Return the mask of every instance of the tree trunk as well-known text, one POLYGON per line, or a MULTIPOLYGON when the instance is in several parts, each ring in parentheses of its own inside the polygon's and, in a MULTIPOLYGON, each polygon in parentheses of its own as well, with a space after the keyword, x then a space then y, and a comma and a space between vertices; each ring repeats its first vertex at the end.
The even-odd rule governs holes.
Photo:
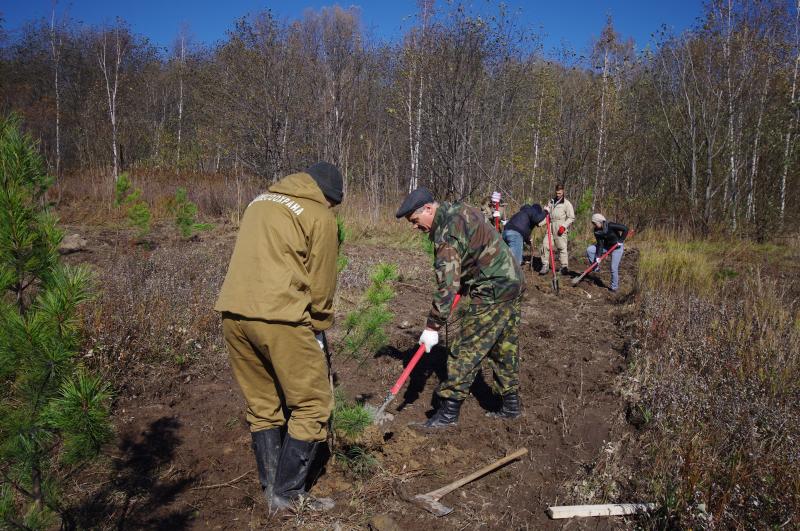
POLYGON ((771 73, 771 69, 769 65, 765 74, 765 80, 760 99, 760 103, 753 146, 753 153, 747 189, 746 210, 746 219, 750 222, 754 222, 756 211, 754 194, 755 192, 755 180, 757 175, 759 160, 759 146, 762 129, 762 124, 771 73))
POLYGON ((185 40, 185 35, 182 33, 180 37, 180 61, 178 69, 179 81, 178 119, 177 136, 176 161, 176 173, 179 172, 181 161, 182 132, 182 119, 184 103, 184 86, 183 73, 185 62, 185 51, 186 47, 185 40))
POLYGON ((119 81, 119 71, 124 51, 120 36, 120 30, 118 26, 114 31, 115 41, 115 53, 113 70, 112 72, 108 64, 108 31, 104 32, 102 39, 102 47, 99 54, 98 59, 99 64, 104 77, 107 96, 108 113, 112 131, 112 149, 113 175, 115 182, 119 175, 119 162, 117 136, 117 97, 119 81))
POLYGON ((785 143, 783 161, 783 169, 781 177, 780 192, 780 221, 781 229, 784 225, 785 217, 786 195, 786 185, 792 152, 792 134, 797 124, 799 114, 797 102, 797 87, 798 69, 800 66, 800 0, 798 0, 796 4, 795 35, 795 48, 796 54, 792 80, 792 84, 790 100, 790 108, 792 111, 792 116, 789 121, 785 136, 785 143))
POLYGON ((531 180, 531 197, 533 197, 535 188, 537 170, 539 163, 540 139, 541 121, 544 97, 544 82, 543 80, 539 98, 539 104, 537 114, 536 128, 534 134, 534 156, 531 180))
POLYGON ((603 163, 603 155, 605 131, 605 121, 606 87, 608 74, 609 52, 607 48, 604 52, 604 61, 601 90, 600 124, 598 131, 598 140, 596 162, 596 170, 593 189, 592 210, 594 211, 596 206, 598 194, 598 185, 600 181, 603 163))
MULTIPOLYGON (((55 174, 56 182, 60 183, 61 171, 60 127, 60 88, 59 83, 60 63, 61 47, 62 43, 60 35, 57 36, 57 32, 55 20, 55 6, 52 11, 51 24, 51 48, 54 67, 55 114, 55 174)), ((61 187, 59 187, 59 199, 61 192, 61 187)))

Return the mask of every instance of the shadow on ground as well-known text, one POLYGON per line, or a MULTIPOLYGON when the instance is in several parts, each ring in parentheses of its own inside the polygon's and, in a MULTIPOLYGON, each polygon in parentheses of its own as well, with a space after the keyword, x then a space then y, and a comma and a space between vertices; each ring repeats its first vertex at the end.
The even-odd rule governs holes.
POLYGON ((141 433, 123 436, 118 446, 119 455, 115 460, 114 469, 106 487, 97 492, 95 496, 81 505, 71 509, 78 528, 149 529, 183 529, 189 527, 193 518, 194 509, 170 510, 169 506, 196 480, 196 476, 183 474, 174 464, 175 450, 182 440, 176 435, 182 424, 174 417, 163 417, 149 424, 148 429, 141 433))

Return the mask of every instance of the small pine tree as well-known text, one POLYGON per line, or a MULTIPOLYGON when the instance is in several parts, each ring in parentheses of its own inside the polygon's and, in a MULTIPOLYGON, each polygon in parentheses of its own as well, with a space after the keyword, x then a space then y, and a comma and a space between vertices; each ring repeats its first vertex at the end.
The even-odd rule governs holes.
POLYGON ((335 406, 332 415, 333 426, 340 438, 350 441, 357 440, 360 435, 371 425, 373 419, 369 411, 360 404, 348 401, 347 398, 341 388, 336 388, 334 395, 334 402, 335 406))
POLYGON ((364 295, 360 307, 346 316, 345 321, 346 334, 343 340, 344 349, 348 356, 358 359, 362 359, 365 352, 376 350, 386 344, 387 338, 385 327, 393 318, 393 314, 389 309, 388 304, 396 295, 391 283, 398 279, 397 267, 393 264, 379 263, 373 270, 371 276, 371 284, 364 295))
POLYGON ((71 525, 59 497, 59 481, 65 465, 73 465, 96 455, 102 444, 112 436, 108 415, 110 393, 108 384, 87 372, 76 360, 80 337, 78 307, 90 298, 90 274, 87 268, 61 265, 57 249, 63 235, 56 227, 56 218, 43 208, 41 199, 52 181, 45 176, 43 161, 31 139, 20 133, 17 119, 12 117, 0 120, 0 237, 0 464, 0 528, 40 529, 53 527, 60 516, 63 527, 71 525))
POLYGON ((213 225, 205 223, 198 223, 196 219, 198 211, 197 205, 188 199, 186 189, 181 187, 176 190, 175 197, 171 200, 170 210, 174 217, 175 223, 181 234, 185 238, 191 237, 195 232, 213 229, 213 225))
POLYGON ((568 237, 571 240, 577 240, 586 231, 585 227, 588 227, 588 222, 592 214, 591 210, 593 199, 593 189, 590 187, 584 191, 579 200, 575 209, 576 222, 573 225, 577 227, 578 230, 571 230, 568 237))
POLYGON ((130 225, 136 229, 138 238, 142 238, 150 231, 151 213, 147 203, 141 199, 142 195, 142 190, 138 188, 132 189, 132 184, 127 173, 123 173, 118 176, 115 185, 115 194, 114 205, 117 207, 125 207, 127 210, 127 215, 130 225))
POLYGON ((430 257, 432 261, 435 259, 435 247, 433 242, 427 235, 423 235, 421 239, 421 246, 424 252, 430 257))
POLYGON ((343 253, 344 244, 347 238, 347 231, 343 217, 338 214, 336 216, 338 245, 337 268, 337 273, 341 273, 345 269, 349 262, 348 258, 343 253))
POLYGON ((331 417, 333 428, 337 436, 335 439, 337 442, 333 449, 334 455, 337 462, 343 465, 345 470, 357 478, 362 478, 370 474, 379 464, 377 460, 364 445, 369 441, 364 440, 365 433, 372 424, 373 418, 372 414, 361 404, 349 401, 341 388, 336 388, 334 395, 335 406, 331 417))
POLYGON ((121 173, 118 177, 115 183, 115 193, 114 206, 119 207, 124 204, 131 188, 131 182, 127 173, 121 173))
POLYGON ((136 229, 138 238, 142 238, 150 231, 151 213, 149 207, 145 201, 140 200, 141 194, 141 189, 135 189, 133 193, 129 197, 130 201, 127 215, 130 225, 136 229))

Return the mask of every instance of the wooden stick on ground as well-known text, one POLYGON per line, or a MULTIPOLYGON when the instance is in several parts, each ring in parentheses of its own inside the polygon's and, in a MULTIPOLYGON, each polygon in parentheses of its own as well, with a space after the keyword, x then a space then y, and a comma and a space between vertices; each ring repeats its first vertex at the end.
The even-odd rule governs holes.
POLYGON ((233 487, 233 484, 237 482, 243 478, 252 471, 248 471, 243 474, 227 482, 213 485, 195 487, 189 490, 202 490, 218 488, 225 487, 233 487))
POLYGON ((618 516, 636 514, 655 510, 656 506, 654 503, 624 503, 620 504, 582 505, 548 507, 547 512, 548 516, 553 519, 560 519, 578 517, 613 516, 618 516))

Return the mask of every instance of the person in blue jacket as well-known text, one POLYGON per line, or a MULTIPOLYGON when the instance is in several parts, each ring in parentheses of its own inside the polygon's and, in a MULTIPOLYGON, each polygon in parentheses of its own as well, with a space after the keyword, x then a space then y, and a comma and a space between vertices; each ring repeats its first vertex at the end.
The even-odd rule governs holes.
POLYGON ((517 263, 521 265, 522 261, 523 243, 530 243, 531 230, 536 226, 545 218, 546 214, 539 204, 529 205, 526 204, 521 207, 520 211, 513 215, 505 225, 502 235, 503 239, 510 249, 517 263))

